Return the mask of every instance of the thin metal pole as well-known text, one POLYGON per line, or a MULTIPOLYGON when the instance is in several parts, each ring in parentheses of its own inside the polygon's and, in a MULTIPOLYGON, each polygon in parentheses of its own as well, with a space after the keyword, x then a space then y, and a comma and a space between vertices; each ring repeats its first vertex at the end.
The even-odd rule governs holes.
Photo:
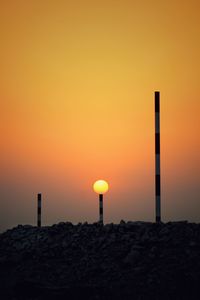
POLYGON ((39 194, 37 196, 38 207, 37 208, 37 226, 40 227, 41 227, 41 208, 42 196, 43 195, 39 194))
POLYGON ((156 206, 156 222, 161 222, 161 181, 160 162, 160 93, 161 92, 157 91, 155 93, 155 168, 156 172, 155 177, 155 188, 156 200, 155 198, 156 206))
POLYGON ((99 194, 99 222, 103 224, 103 194, 99 194))

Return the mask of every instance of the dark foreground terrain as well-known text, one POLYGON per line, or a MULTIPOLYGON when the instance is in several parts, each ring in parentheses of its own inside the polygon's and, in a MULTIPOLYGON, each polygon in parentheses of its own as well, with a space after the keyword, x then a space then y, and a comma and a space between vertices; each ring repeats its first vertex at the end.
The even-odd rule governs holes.
POLYGON ((165 224, 160 224, 137 222, 122 222, 118 225, 110 224, 103 226, 97 223, 93 224, 82 224, 74 225, 68 222, 46 227, 39 228, 30 226, 19 226, 0 235, 0 299, 24 300, 57 299, 86 299, 90 300, 101 299, 113 299, 117 300, 136 299, 156 299, 163 300, 200 299, 200 224, 195 224, 184 222, 172 222, 165 224))

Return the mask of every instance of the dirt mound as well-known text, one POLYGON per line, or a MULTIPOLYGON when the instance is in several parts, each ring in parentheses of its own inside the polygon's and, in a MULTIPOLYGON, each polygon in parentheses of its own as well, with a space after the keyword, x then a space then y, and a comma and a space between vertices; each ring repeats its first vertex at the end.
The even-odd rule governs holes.
POLYGON ((200 299, 200 224, 196 224, 184 222, 174 222, 157 224, 141 222, 127 222, 121 221, 120 224, 112 224, 102 225, 98 223, 90 224, 85 223, 76 225, 68 222, 40 228, 20 225, 0 235, 0 277, 1 299, 23 299, 27 300, 54 299, 110 299, 125 299, 163 299, 200 299))

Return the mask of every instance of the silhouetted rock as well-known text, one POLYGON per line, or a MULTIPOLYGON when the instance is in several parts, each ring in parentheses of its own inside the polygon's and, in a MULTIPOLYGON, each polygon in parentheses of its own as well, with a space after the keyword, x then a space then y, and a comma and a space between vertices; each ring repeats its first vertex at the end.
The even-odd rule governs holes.
POLYGON ((20 225, 0 235, 0 281, 1 299, 21 300, 60 299, 107 299, 112 300, 125 299, 162 299, 166 300, 191 299, 200 299, 200 224, 188 223, 188 221, 163 223, 158 224, 141 222, 126 222, 122 220, 119 224, 109 224, 103 225, 99 223, 90 224, 86 223, 74 225, 69 222, 62 222, 49 227, 43 227, 39 228, 28 225, 20 225))

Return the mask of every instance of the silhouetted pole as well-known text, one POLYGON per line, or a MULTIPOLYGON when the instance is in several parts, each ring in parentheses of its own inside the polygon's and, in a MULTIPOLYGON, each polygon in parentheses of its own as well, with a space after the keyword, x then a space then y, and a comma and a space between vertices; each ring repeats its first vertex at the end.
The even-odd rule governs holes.
POLYGON ((40 227, 41 227, 41 208, 42 196, 43 195, 39 194, 37 196, 37 201, 38 205, 37 210, 37 226, 40 227))
POLYGON ((99 194, 99 222, 103 224, 103 194, 99 194))
POLYGON ((156 171, 155 180, 155 191, 156 197, 155 201, 156 209, 156 222, 161 222, 161 183, 160 164, 160 93, 161 92, 157 91, 155 93, 155 167, 156 171))

